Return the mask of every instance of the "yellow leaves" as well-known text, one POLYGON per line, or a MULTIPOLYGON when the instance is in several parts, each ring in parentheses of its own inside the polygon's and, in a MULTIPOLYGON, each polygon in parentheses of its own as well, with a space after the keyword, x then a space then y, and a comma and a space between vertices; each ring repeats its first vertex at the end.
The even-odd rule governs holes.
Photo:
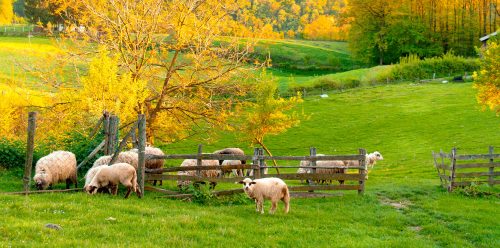
POLYGON ((129 122, 136 118, 137 112, 144 112, 139 110, 140 103, 144 102, 148 94, 146 82, 142 80, 134 80, 129 72, 119 76, 118 61, 118 57, 109 57, 108 53, 104 49, 100 49, 99 53, 90 63, 88 75, 81 79, 82 84, 82 88, 76 96, 76 102, 81 102, 80 108, 92 116, 99 116, 105 111, 119 115, 122 121, 129 122))
POLYGON ((500 68, 500 45, 496 42, 489 42, 486 50, 482 52, 483 56, 481 63, 481 68, 479 72, 474 72, 473 77, 475 82, 473 87, 478 90, 477 96, 478 103, 484 106, 489 108, 497 113, 497 115, 500 115, 500 70, 497 68, 500 68))
POLYGON ((320 15, 317 19, 310 23, 305 25, 303 33, 304 33, 304 38, 308 39, 329 40, 347 40, 348 31, 347 26, 343 25, 342 26, 338 26, 334 16, 330 16, 320 15))
POLYGON ((294 112, 287 113, 303 101, 300 94, 291 98, 287 99, 277 96, 277 82, 264 71, 258 79, 253 92, 256 101, 247 104, 247 111, 244 115, 244 121, 241 129, 244 134, 243 138, 253 143, 256 141, 263 143, 264 137, 268 135, 276 135, 300 123, 300 119, 302 116, 294 112))

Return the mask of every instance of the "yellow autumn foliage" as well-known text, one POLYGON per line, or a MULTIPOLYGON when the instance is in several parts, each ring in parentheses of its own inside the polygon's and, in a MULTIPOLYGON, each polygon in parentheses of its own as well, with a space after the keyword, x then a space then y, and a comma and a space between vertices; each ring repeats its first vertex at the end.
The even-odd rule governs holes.
POLYGON ((474 82, 474 88, 478 90, 477 96, 477 100, 479 104, 490 109, 495 111, 499 116, 500 112, 500 45, 498 42, 493 41, 488 43, 487 49, 482 51, 482 56, 481 65, 479 71, 474 72, 473 76, 474 82))

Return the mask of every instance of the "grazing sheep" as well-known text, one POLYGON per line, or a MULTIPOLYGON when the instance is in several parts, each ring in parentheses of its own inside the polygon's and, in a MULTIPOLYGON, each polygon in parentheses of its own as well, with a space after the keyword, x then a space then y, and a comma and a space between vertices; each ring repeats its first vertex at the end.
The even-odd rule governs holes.
POLYGON ((75 155, 73 153, 66 151, 55 151, 39 159, 36 164, 35 170, 35 174, 33 178, 38 190, 46 189, 53 186, 55 184, 61 182, 66 181, 66 189, 69 189, 71 182, 77 187, 77 164, 75 155))
MULTIPOLYGON (((378 160, 383 160, 383 157, 380 152, 376 151, 372 153, 366 155, 366 160, 365 158, 367 169, 371 169, 372 169, 378 160)), ((359 166, 359 161, 357 160, 345 160, 344 163, 347 166, 359 166)), ((369 170, 367 170, 366 180, 368 177, 369 170)))
POLYGON ((101 166, 92 180, 85 190, 90 194, 95 194, 101 188, 111 188, 112 195, 116 195, 118 190, 118 184, 120 183, 126 187, 127 191, 124 198, 128 198, 132 190, 139 196, 140 192, 137 186, 137 176, 135 168, 131 165, 126 163, 118 163, 110 166, 101 166))
MULTIPOLYGON (((337 160, 318 160, 320 161, 316 161, 316 166, 329 167, 343 167, 345 166, 343 161, 337 160)), ((316 171, 317 174, 332 174, 345 173, 345 168, 317 168, 316 171)), ((298 173, 313 173, 313 172, 312 168, 299 168, 297 172, 298 173)), ((299 166, 303 167, 307 166, 311 166, 311 162, 306 160, 300 161, 299 166)), ((340 184, 344 184, 344 180, 339 180, 340 184)), ((318 179, 318 182, 323 183, 327 182, 324 180, 319 181, 318 179)), ((318 154, 315 156, 326 156, 323 154, 318 154)), ((303 182, 301 179, 301 183, 303 182)))
MULTIPOLYGON (((220 176, 222 172, 221 170, 217 170, 213 169, 214 170, 201 170, 201 176, 203 177, 216 178, 220 176)), ((197 160, 195 159, 185 159, 180 166, 182 167, 189 166, 196 166, 197 164, 197 160)), ((202 166, 218 166, 220 161, 216 160, 202 160, 202 166)), ((192 170, 188 171, 179 171, 178 174, 179 175, 196 176, 196 170, 192 170)), ((181 188, 185 187, 191 183, 189 180, 179 180, 177 183, 178 187, 181 188)), ((210 189, 214 189, 217 184, 216 182, 210 182, 210 189)))
MULTIPOLYGON (((225 149, 218 150, 213 152, 213 154, 222 154, 239 155, 245 155, 244 151, 242 149, 238 148, 223 148, 225 149)), ((241 164, 246 164, 246 160, 241 160, 241 164)), ((219 160, 219 165, 222 165, 223 161, 224 160, 219 160)), ((223 171, 224 174, 229 173, 231 173, 231 171, 223 171)))
MULTIPOLYGON (((145 163, 145 167, 148 169, 158 169, 163 168, 164 164, 164 159, 147 159, 145 163)), ((149 146, 145 147, 145 155, 152 155, 165 156, 164 152, 160 149, 155 147, 154 147, 149 146)), ((129 151, 136 153, 138 153, 138 149, 132 149, 129 151)), ((154 180, 153 185, 156 186, 157 180, 154 180)), ((159 184, 161 187, 162 183, 162 180, 159 180, 159 184)), ((162 174, 161 172, 159 173, 154 173, 157 174, 162 174)))
MULTIPOLYGON (((239 160, 224 160, 222 163, 222 165, 241 165, 241 161, 239 160)), ((243 169, 231 169, 233 176, 238 177, 242 177, 244 176, 243 171, 243 169)), ((222 169, 224 170, 222 170, 223 175, 225 175, 227 170, 222 169)))
POLYGON ((253 180, 249 178, 246 178, 238 183, 243 184, 244 191, 249 197, 255 200, 256 206, 256 211, 262 214, 264 213, 263 205, 264 199, 268 199, 272 201, 272 206, 269 212, 272 214, 275 212, 279 199, 283 201, 285 205, 285 213, 289 213, 289 205, 290 197, 288 188, 285 182, 278 178, 267 178, 257 179, 253 180))
MULTIPOLYGON (((136 152, 126 151, 124 152, 120 152, 117 157, 115 163, 126 163, 132 165, 136 170, 138 166, 138 155, 136 152)), ((96 167, 100 165, 107 165, 111 162, 112 156, 113 155, 105 155, 107 156, 102 156, 97 159, 94 163, 92 167, 96 167)))
MULTIPOLYGON (((86 191, 88 187, 87 187, 100 169, 109 165, 99 165, 95 166, 94 168, 94 166, 88 170, 85 176, 85 180, 84 191, 86 191)), ((98 191, 98 193, 111 193, 110 188, 99 188, 98 191)))

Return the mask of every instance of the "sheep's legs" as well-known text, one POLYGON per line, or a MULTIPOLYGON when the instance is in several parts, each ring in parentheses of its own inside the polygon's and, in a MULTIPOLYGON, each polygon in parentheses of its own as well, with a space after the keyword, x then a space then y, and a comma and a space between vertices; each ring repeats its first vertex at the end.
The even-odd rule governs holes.
POLYGON ((272 201, 272 205, 270 211, 269 212, 270 214, 274 214, 275 211, 277 207, 277 202, 276 201, 272 201))
POLYGON ((72 184, 72 179, 68 179, 70 178, 66 179, 66 189, 69 189, 71 184, 72 184))
POLYGON ((111 185, 113 186, 109 186, 111 187, 111 191, 112 195, 117 195, 118 189, 118 185, 111 185))
POLYGON ((128 198, 131 192, 132 186, 127 186, 127 191, 124 198, 126 198, 124 199, 128 198))

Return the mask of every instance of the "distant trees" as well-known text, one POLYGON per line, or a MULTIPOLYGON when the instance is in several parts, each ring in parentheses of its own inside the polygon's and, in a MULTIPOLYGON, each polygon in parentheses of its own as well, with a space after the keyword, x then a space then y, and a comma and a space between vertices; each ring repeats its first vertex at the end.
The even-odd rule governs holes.
POLYGON ((351 49, 356 57, 369 63, 386 64, 397 62, 399 57, 411 54, 416 54, 421 57, 433 56, 451 51, 458 54, 469 56, 475 55, 474 46, 479 45, 479 37, 495 31, 499 25, 498 18, 500 11, 497 0, 373 0, 350 0, 349 5, 349 16, 353 18, 349 37, 351 49))
POLYGON ((11 24, 13 19, 14 14, 13 13, 13 1, 11 0, 0 0, 0 24, 11 24))

